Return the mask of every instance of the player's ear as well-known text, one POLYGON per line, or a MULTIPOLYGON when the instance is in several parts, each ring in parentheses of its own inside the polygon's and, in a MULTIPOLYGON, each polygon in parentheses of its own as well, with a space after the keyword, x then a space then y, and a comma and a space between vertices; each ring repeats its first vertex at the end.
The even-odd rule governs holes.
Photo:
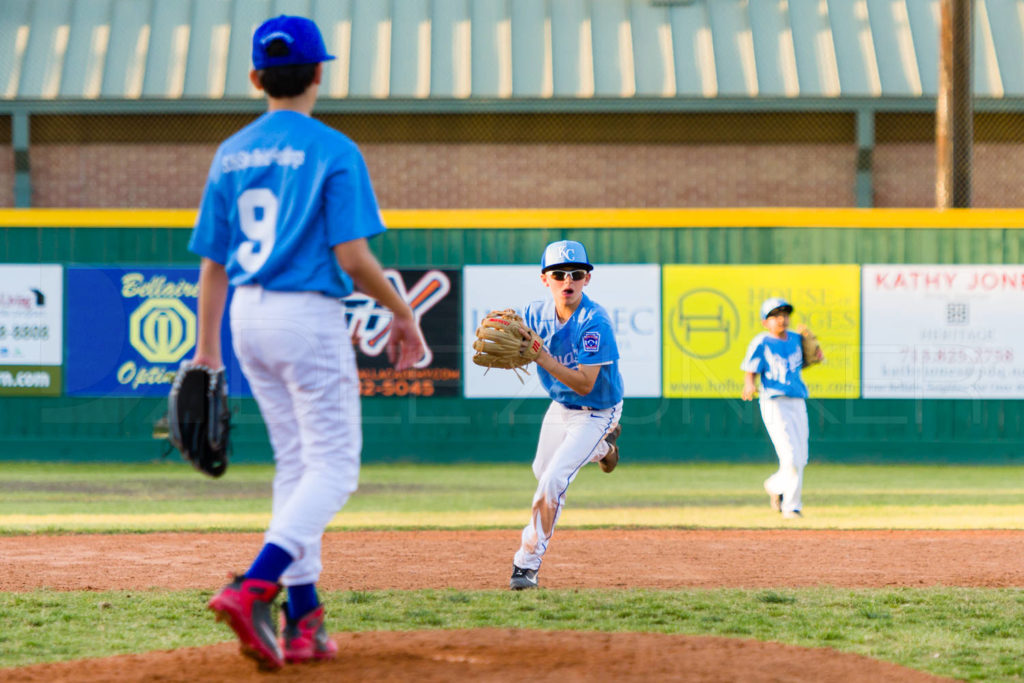
POLYGON ((251 82, 257 90, 263 90, 263 87, 260 81, 259 73, 256 69, 250 71, 249 77, 251 82))
POLYGON ((323 62, 317 64, 314 73, 313 84, 320 85, 322 81, 323 67, 323 62))

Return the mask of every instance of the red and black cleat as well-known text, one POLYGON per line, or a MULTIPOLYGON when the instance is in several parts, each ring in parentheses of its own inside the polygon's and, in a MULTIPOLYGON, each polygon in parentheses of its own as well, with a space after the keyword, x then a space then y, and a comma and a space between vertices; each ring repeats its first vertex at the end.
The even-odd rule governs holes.
POLYGON ((271 611, 273 601, 281 589, 278 584, 267 581, 236 576, 234 581, 226 586, 210 600, 208 607, 216 613, 217 620, 226 622, 239 638, 242 653, 256 661, 261 669, 274 670, 283 667, 284 660, 278 640, 275 624, 271 611))
POLYGON ((293 620, 287 617, 287 608, 283 612, 283 647, 285 660, 290 663, 299 663, 314 660, 324 660, 334 658, 338 650, 337 644, 330 639, 324 626, 324 610, 322 604, 301 618, 293 620))

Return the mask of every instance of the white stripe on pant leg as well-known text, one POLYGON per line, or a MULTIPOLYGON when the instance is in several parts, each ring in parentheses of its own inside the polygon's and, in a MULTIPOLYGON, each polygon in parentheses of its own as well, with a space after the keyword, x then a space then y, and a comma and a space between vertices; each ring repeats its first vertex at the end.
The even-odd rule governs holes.
MULTIPOLYGON (((621 402, 612 408, 596 411, 584 411, 568 409, 555 403, 550 407, 545 419, 546 424, 549 416, 554 424, 560 419, 565 426, 560 442, 547 467, 541 474, 533 501, 530 522, 523 530, 521 545, 515 556, 515 564, 523 568, 538 569, 563 509, 568 488, 583 466, 594 459, 595 453, 599 452, 607 430, 621 415, 621 402), (550 532, 546 533, 538 522, 541 507, 545 500, 553 502, 552 518, 550 532)), ((558 431, 553 428, 550 433, 552 444, 558 431)))

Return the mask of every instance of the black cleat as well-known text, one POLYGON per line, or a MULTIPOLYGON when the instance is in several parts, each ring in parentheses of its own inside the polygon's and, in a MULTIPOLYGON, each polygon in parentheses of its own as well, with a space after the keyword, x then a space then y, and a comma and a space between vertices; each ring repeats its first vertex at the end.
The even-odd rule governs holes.
POLYGON ((513 571, 510 581, 510 590, 520 590, 538 588, 538 570, 534 569, 525 569, 514 565, 513 571))

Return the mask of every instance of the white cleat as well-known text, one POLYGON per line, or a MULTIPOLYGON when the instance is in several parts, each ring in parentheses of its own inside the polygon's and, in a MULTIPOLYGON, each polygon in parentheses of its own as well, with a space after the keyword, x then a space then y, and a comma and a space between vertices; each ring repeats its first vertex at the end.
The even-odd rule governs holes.
POLYGON ((774 493, 769 489, 766 482, 764 488, 769 497, 769 501, 771 509, 776 512, 781 512, 782 495, 774 493))

